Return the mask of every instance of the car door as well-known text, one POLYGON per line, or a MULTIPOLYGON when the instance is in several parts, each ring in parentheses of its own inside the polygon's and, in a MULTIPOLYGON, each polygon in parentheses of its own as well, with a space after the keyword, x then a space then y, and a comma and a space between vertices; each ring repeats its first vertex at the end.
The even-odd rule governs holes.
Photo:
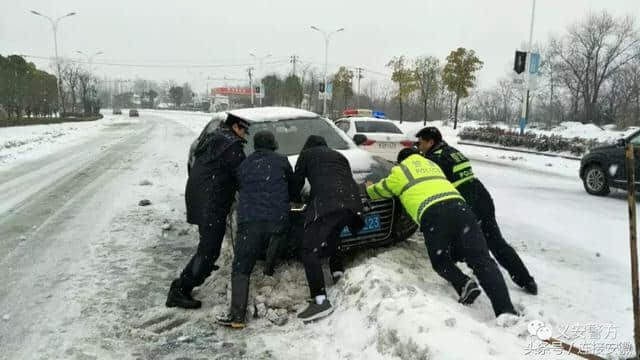
MULTIPOLYGON (((626 188, 627 179, 626 162, 626 146, 622 146, 622 144, 618 144, 614 148, 608 151, 608 154, 610 161, 608 169, 605 169, 613 179, 613 181, 618 185, 615 187, 626 188)), ((637 133, 626 139, 625 144, 632 144, 634 149, 634 161, 635 181, 636 187, 640 182, 640 133, 637 133)))
MULTIPOLYGON (((632 143, 634 150, 634 161, 635 181, 636 187, 640 182, 640 133, 638 133, 634 136, 628 139, 628 143, 632 143)), ((626 162, 626 151, 623 150, 623 157, 626 162)), ((626 181, 626 177, 624 180, 626 181)))

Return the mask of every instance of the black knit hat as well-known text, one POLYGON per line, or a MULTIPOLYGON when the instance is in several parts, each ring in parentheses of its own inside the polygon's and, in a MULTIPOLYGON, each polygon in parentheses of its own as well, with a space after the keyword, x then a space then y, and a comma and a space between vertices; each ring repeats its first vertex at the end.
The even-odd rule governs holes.
POLYGON ((260 131, 255 134, 253 139, 254 141, 254 150, 262 149, 266 149, 274 151, 278 149, 278 144, 272 132, 268 131, 260 131))
POLYGON ((303 151, 309 148, 320 146, 327 146, 327 144, 325 138, 321 136, 317 135, 310 135, 307 139, 303 147, 303 151))
POLYGON ((397 162, 399 163, 401 162, 410 156, 415 154, 419 154, 419 152, 417 149, 413 148, 404 148, 398 153, 397 158, 397 162))
POLYGON ((417 137, 424 140, 434 140, 435 143, 438 143, 442 141, 442 136, 438 128, 434 127, 426 127, 422 129, 416 134, 416 138, 417 137))

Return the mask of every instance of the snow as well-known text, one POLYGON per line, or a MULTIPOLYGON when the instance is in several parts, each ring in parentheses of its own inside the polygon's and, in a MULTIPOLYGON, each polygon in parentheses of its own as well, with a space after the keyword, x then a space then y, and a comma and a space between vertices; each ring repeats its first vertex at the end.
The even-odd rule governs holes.
MULTIPOLYGON (((464 147, 478 175, 494 197, 498 221, 505 237, 520 254, 540 286, 540 295, 531 297, 515 286, 503 271, 514 305, 523 315, 516 322, 496 320, 484 293, 471 307, 457 304, 455 290, 432 271, 421 234, 389 247, 361 251, 347 257, 345 276, 328 290, 335 312, 328 318, 306 325, 298 321, 295 313, 304 307, 308 292, 304 272, 299 262, 280 265, 273 277, 263 275, 260 262, 251 276, 248 329, 236 332, 215 325, 215 316, 228 309, 232 251, 228 237, 217 265, 221 267, 193 295, 204 302, 201 310, 187 311, 163 306, 170 282, 188 261, 198 243, 197 229, 184 221, 185 156, 189 145, 210 119, 212 114, 144 110, 139 123, 126 121, 92 131, 78 130, 45 143, 48 153, 34 148, 11 159, 12 172, 0 166, 0 231, 11 236, 3 238, 0 265, 9 271, 0 272, 4 292, 0 299, 0 336, 3 340, 2 358, 88 358, 111 359, 150 358, 341 359, 570 359, 575 357, 530 353, 543 344, 528 330, 531 321, 541 321, 557 339, 565 326, 611 325, 616 327, 616 338, 591 340, 588 333, 574 344, 587 342, 622 344, 632 341, 632 313, 628 247, 627 203, 619 191, 606 198, 586 195, 575 171, 560 166, 577 163, 553 159, 521 153, 516 161, 508 158, 514 154, 491 149, 464 147), (14 180, 24 202, 2 197, 14 180), (56 140, 75 137, 77 146, 87 145, 84 152, 56 140), (66 167, 52 168, 47 155, 67 161, 66 167), (138 207, 140 199, 151 199, 152 206, 138 207), (37 165, 46 173, 25 172, 37 165), (89 150, 91 146, 106 146, 102 151, 89 150), (15 241, 22 236, 30 241, 15 241)), ((368 154, 349 149, 354 162, 366 161, 368 154)), ((446 139, 456 139, 451 127, 442 128, 446 139)), ((413 131, 423 124, 401 124, 413 131)), ((630 357, 616 351, 610 358, 630 357)))
POLYGON ((38 158, 50 153, 75 145, 87 138, 95 135, 106 126, 111 126, 118 123, 124 123, 129 122, 128 118, 116 115, 105 115, 104 119, 93 121, 71 122, 57 124, 9 127, 0 127, 0 166, 7 167, 18 161, 25 161, 38 158))
POLYGON ((311 112, 294 108, 286 107, 260 107, 258 108, 247 108, 228 111, 228 113, 249 121, 256 122, 269 122, 281 120, 301 118, 317 118, 321 115, 311 112))

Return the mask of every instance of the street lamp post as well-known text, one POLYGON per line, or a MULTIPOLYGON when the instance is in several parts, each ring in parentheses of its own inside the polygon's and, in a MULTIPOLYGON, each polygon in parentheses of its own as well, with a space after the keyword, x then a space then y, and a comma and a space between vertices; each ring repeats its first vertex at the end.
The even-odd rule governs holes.
MULTIPOLYGON (((61 87, 61 77, 60 64, 58 55, 57 36, 57 30, 59 21, 64 18, 76 15, 76 12, 71 12, 65 15, 59 17, 54 20, 50 17, 33 10, 29 11, 35 15, 42 17, 48 20, 51 24, 54 37, 54 44, 55 54, 56 68, 58 76, 57 87, 59 106, 65 107, 62 100, 61 87)), ((60 109, 58 109, 59 115, 60 113, 60 109)))
POLYGON ((530 27, 529 40, 526 59, 525 64, 525 78, 523 82, 523 96, 522 109, 520 121, 520 135, 523 135, 527 120, 529 101, 529 84, 531 77, 529 70, 531 59, 532 44, 535 14, 536 0, 533 0, 530 27))
MULTIPOLYGON (((268 54, 262 57, 259 57, 252 53, 249 54, 249 55, 255 58, 259 61, 259 74, 261 77, 264 76, 263 71, 263 61, 272 56, 271 54, 268 54)), ((259 95, 258 93, 259 98, 260 106, 262 106, 262 97, 261 95, 263 90, 261 85, 261 91, 259 95)), ((253 88, 252 91, 253 93, 253 88)))
POLYGON ((251 67, 247 68, 247 73, 248 73, 250 89, 251 101, 251 107, 254 107, 254 99, 253 80, 253 73, 254 67, 251 67))
POLYGON ((311 26, 311 29, 315 30, 322 33, 325 39, 325 57, 324 80, 324 85, 323 108, 323 115, 326 116, 327 112, 327 79, 328 57, 328 48, 330 39, 332 35, 338 32, 344 31, 344 28, 340 28, 336 30, 328 32, 315 26, 311 26))
POLYGON ((92 62, 94 57, 104 54, 102 51, 94 53, 93 55, 89 55, 81 51, 76 51, 76 53, 80 54, 86 57, 89 69, 89 73, 92 73, 92 62))

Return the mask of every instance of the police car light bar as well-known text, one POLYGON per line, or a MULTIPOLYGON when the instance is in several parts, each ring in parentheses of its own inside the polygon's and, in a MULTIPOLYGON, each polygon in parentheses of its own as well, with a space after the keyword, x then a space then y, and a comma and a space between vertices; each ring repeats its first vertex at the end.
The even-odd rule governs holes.
POLYGON ((376 111, 372 114, 374 118, 383 119, 387 118, 386 117, 385 113, 380 111, 376 111))

